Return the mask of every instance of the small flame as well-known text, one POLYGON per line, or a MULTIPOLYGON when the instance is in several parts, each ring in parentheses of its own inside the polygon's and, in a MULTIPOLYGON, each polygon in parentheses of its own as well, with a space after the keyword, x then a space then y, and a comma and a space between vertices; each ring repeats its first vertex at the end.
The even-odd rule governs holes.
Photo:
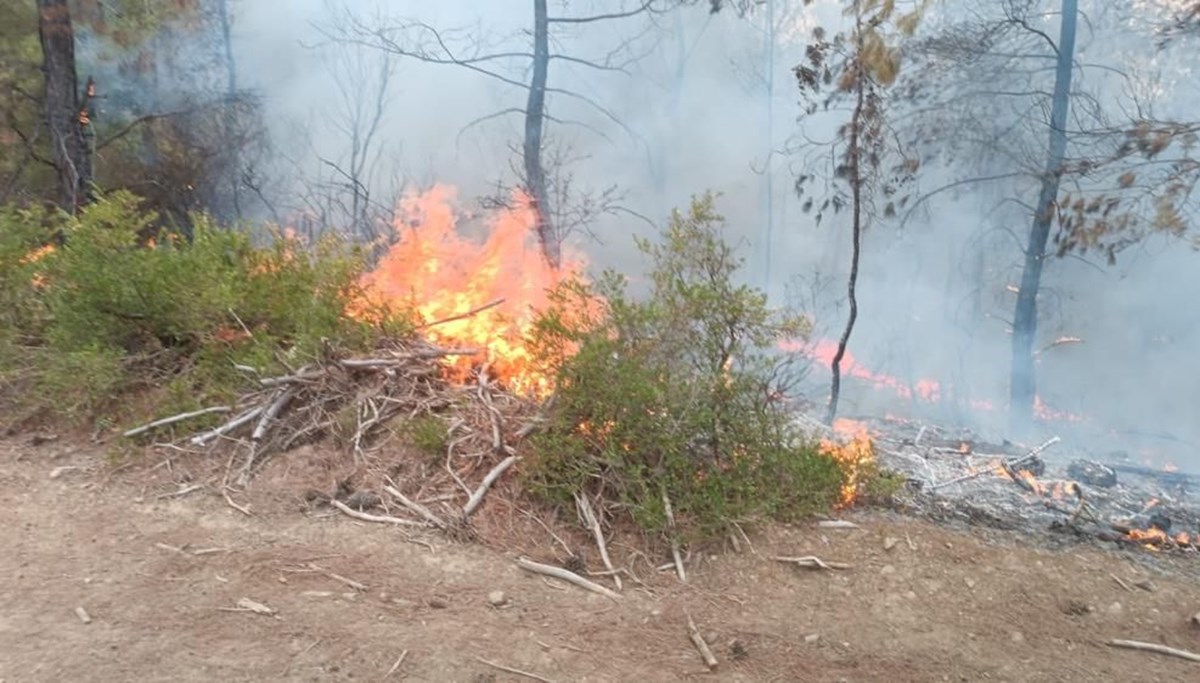
POLYGON ((857 498, 868 466, 874 461, 874 451, 872 439, 865 424, 854 420, 840 418, 834 421, 833 429, 838 439, 823 439, 820 443, 821 452, 834 459, 842 470, 844 479, 837 507, 844 508, 853 504, 857 498))

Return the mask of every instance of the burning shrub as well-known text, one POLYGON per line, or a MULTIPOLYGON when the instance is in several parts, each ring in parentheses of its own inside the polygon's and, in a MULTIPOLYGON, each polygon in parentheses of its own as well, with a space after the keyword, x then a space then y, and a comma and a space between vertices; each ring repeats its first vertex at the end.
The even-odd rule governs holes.
POLYGON ((22 377, 26 407, 78 418, 113 417, 116 399, 132 388, 150 389, 155 412, 171 413, 200 407, 215 399, 230 397, 245 381, 246 367, 268 372, 284 358, 316 355, 328 338, 351 348, 371 343, 374 329, 345 315, 345 303, 363 273, 359 254, 331 241, 307 247, 284 238, 267 247, 255 247, 246 233, 215 227, 205 216, 196 216, 193 242, 156 228, 135 197, 120 192, 89 206, 78 218, 59 217, 53 227, 67 237, 64 244, 31 263, 11 260, 0 254, 0 279, 6 300, 18 297, 28 312, 17 321, 21 336, 8 331, 0 372, 7 378, 22 377))
POLYGON ((594 287, 575 280, 557 288, 535 326, 531 347, 556 381, 556 394, 548 410, 548 425, 533 439, 534 459, 529 475, 536 491, 565 503, 577 492, 597 494, 648 532, 666 532, 670 525, 666 506, 669 499, 678 533, 699 537, 722 531, 731 522, 766 516, 787 517, 826 508, 838 502, 844 481, 837 462, 796 432, 776 393, 790 359, 774 350, 780 340, 808 334, 807 320, 770 309, 763 293, 734 281, 742 262, 720 235, 724 223, 708 195, 694 201, 688 213, 675 212, 657 243, 639 241, 639 247, 653 262, 648 299, 631 298, 624 279, 610 271, 594 287))

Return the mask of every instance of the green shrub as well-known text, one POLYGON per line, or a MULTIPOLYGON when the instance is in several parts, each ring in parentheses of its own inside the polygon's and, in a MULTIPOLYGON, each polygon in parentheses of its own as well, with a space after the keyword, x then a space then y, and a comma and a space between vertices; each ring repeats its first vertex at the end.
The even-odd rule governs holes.
MULTIPOLYGON (((9 210, 0 214, 0 299, 7 331, 0 340, 0 375, 14 385, 18 376, 26 383, 26 408, 44 408, 67 418, 121 416, 116 399, 132 389, 158 391, 153 412, 170 414, 230 399, 247 379, 241 365, 269 373, 283 369, 281 358, 297 364, 318 356, 327 340, 349 349, 370 346, 384 330, 347 316, 346 303, 354 296, 365 262, 360 251, 331 240, 308 246, 278 236, 268 247, 256 247, 244 232, 216 227, 204 216, 195 216, 193 241, 155 227, 152 216, 140 210, 138 198, 120 192, 96 202, 75 218, 9 210), (59 230, 66 243, 31 264, 25 256, 59 230)), ((389 318, 386 332, 401 334, 403 325, 389 318)))
POLYGON ((742 262, 720 235, 724 224, 708 195, 694 201, 688 214, 674 213, 658 242, 638 241, 653 265, 648 298, 633 299, 623 278, 609 271, 592 288, 574 280, 553 291, 551 306, 538 319, 530 343, 557 383, 546 428, 533 438, 534 459, 528 475, 534 490, 556 501, 568 502, 578 492, 598 494, 650 533, 669 534, 663 496, 671 501, 679 534, 697 538, 724 531, 730 522, 766 517, 789 518, 836 504, 843 476, 836 463, 799 434, 773 392, 788 359, 776 350, 779 341, 808 334, 807 320, 770 309, 763 293, 734 281, 742 262))

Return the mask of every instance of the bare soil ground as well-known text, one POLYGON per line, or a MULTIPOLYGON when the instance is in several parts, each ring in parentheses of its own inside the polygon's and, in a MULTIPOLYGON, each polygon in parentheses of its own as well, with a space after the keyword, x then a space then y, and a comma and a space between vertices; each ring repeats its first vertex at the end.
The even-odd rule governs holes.
MULTIPOLYGON (((693 563, 688 584, 680 585, 669 572, 648 577, 646 589, 629 586, 619 602, 526 574, 515 567, 513 550, 428 536, 414 544, 397 529, 299 509, 287 455, 245 497, 255 516, 246 517, 204 489, 181 497, 158 497, 175 487, 126 473, 108 476, 102 454, 62 442, 33 447, 23 441, 0 441, 0 681, 143 681, 382 680, 403 652, 407 654, 388 680, 435 681, 529 681, 482 663, 480 658, 556 681, 671 681, 697 678, 734 681, 997 681, 1200 680, 1200 663, 1105 646, 1110 638, 1127 638, 1200 651, 1200 631, 1187 620, 1200 609, 1199 556, 1154 560, 1093 549, 1058 552, 1023 546, 1020 537, 952 530, 882 512, 853 513, 860 530, 780 527, 752 534, 753 550, 712 555, 693 563), (688 640, 685 625, 689 613, 708 636, 722 665, 708 673, 688 640), (854 565, 840 573, 799 570, 773 562, 772 555, 810 555, 854 565), (275 616, 229 610, 243 597, 271 607, 275 616), (297 571, 311 564, 366 585, 363 592, 321 573, 297 571), (500 590, 510 602, 500 609, 489 605, 489 593, 500 590), (1146 578, 1152 591, 1132 586, 1146 578)), ((531 532, 523 551, 553 559, 545 534, 531 532)))

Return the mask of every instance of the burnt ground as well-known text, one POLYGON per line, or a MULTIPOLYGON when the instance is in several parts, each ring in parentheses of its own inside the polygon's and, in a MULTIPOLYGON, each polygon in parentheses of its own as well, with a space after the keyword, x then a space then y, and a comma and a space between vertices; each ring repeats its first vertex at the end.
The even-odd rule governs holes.
MULTIPOLYGON (((1200 631, 1188 621, 1200 608, 1199 555, 1162 556, 1084 546, 1065 551, 1032 546, 1020 532, 949 528, 883 511, 849 513, 860 529, 834 530, 802 525, 751 532, 753 547, 692 559, 688 584, 641 567, 646 587, 629 586, 619 602, 521 572, 512 563, 518 547, 538 559, 553 560, 554 547, 543 532, 514 536, 515 542, 456 543, 434 535, 407 538, 403 531, 326 512, 301 512, 296 501, 303 454, 279 456, 239 501, 254 513, 248 518, 207 488, 176 497, 159 497, 178 489, 161 469, 112 474, 101 451, 67 443, 0 442, 0 577, 0 679, 7 681, 382 680, 403 652, 407 654, 388 681, 529 681, 482 664, 479 657, 556 681, 692 680, 767 681, 992 681, 1198 680, 1200 663, 1105 646, 1113 638, 1149 641, 1200 652, 1200 631), (722 663, 716 673, 707 673, 686 635, 688 614, 701 626, 722 663), (799 570, 772 561, 772 555, 810 555, 853 565, 842 572, 799 570), (242 597, 269 606, 276 615, 231 610, 242 597), (307 570, 310 564, 366 585, 361 593, 342 581, 307 570), (492 591, 504 591, 506 607, 488 605, 492 591)), ((484 503, 494 517, 507 515, 503 498, 484 503)))

